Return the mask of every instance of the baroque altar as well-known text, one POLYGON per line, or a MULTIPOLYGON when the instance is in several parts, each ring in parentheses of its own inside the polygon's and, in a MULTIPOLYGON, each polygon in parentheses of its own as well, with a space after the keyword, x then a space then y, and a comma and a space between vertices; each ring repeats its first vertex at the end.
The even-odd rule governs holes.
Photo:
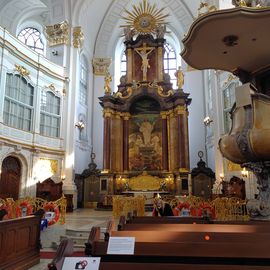
POLYGON ((103 168, 101 179, 108 179, 108 194, 120 194, 124 192, 139 191, 161 191, 173 194, 181 194, 181 183, 182 179, 188 180, 189 166, 188 112, 188 106, 191 101, 188 94, 183 91, 184 76, 180 68, 176 73, 177 79, 177 89, 173 89, 170 76, 164 72, 164 66, 163 62, 166 27, 164 19, 167 15, 162 16, 162 11, 151 5, 145 0, 143 0, 143 4, 136 10, 136 6, 132 12, 127 12, 126 23, 123 27, 127 70, 125 75, 121 77, 117 92, 112 92, 110 87, 111 75, 107 72, 104 85, 105 95, 99 98, 103 109, 104 125, 103 168))

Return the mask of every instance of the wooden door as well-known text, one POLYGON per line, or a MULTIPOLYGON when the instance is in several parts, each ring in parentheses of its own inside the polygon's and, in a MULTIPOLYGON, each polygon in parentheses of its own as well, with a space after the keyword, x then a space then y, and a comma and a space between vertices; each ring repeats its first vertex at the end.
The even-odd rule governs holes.
POLYGON ((15 200, 17 200, 19 196, 20 181, 21 173, 21 165, 18 159, 14 157, 8 157, 4 159, 2 166, 0 182, 0 197, 3 198, 12 198, 15 200))

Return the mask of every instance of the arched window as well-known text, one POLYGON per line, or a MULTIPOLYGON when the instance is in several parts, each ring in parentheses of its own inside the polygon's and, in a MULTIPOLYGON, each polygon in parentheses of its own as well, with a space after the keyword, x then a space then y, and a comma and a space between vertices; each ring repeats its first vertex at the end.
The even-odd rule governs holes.
POLYGON ((47 136, 55 137, 59 137, 60 135, 60 125, 61 121, 60 112, 60 98, 58 97, 53 93, 49 91, 42 90, 41 94, 40 123, 40 134, 47 136))
POLYGON ((15 128, 21 129, 27 131, 32 131, 32 126, 33 113, 34 109, 33 107, 34 93, 34 88, 25 78, 20 75, 16 74, 7 74, 5 91, 4 110, 4 123, 15 128))
MULTIPOLYGON (((176 53, 174 49, 171 44, 167 43, 165 43, 164 47, 165 49, 164 58, 164 72, 170 75, 171 81, 172 85, 173 83, 173 88, 176 88, 176 78, 174 74, 176 72, 177 68, 177 60, 176 53)), ((120 76, 126 75, 127 69, 127 61, 126 56, 124 50, 121 55, 120 72, 121 75, 120 76)))
POLYGON ((164 48, 165 48, 164 59, 164 72, 170 75, 171 81, 173 85, 173 88, 176 88, 176 78, 174 74, 176 72, 177 68, 177 62, 176 53, 174 49, 169 43, 165 43, 164 48))
POLYGON ((122 53, 121 62, 121 66, 120 64, 121 70, 121 76, 122 76, 126 75, 127 69, 127 61, 125 52, 122 53))
POLYGON ((44 54, 44 45, 41 38, 41 33, 35 28, 27 27, 29 28, 25 28, 17 35, 18 39, 35 51, 39 53, 44 54))

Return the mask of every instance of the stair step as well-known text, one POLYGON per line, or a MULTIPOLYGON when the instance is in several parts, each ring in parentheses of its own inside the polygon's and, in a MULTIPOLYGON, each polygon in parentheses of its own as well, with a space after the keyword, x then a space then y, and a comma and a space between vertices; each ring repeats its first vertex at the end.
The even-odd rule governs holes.
MULTIPOLYGON (((86 237, 88 238, 90 231, 91 230, 86 230, 82 231, 84 230, 79 231, 71 229, 66 229, 66 233, 64 233, 68 236, 73 236, 77 237, 81 236, 82 237, 86 237)), ((100 229, 102 234, 103 233, 106 231, 106 227, 101 227, 100 229)))

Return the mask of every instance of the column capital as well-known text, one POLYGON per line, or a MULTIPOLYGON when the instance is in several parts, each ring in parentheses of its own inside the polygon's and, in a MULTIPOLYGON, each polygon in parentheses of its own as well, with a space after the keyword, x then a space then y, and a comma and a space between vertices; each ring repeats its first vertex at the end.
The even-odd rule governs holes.
POLYGON ((103 113, 103 117, 106 118, 111 118, 114 113, 114 112, 115 111, 110 108, 104 108, 103 113))
POLYGON ((168 113, 168 111, 161 111, 160 114, 162 119, 167 119, 168 113))
POLYGON ((128 112, 122 112, 121 115, 123 118, 123 119, 127 121, 128 120, 131 118, 131 114, 128 112))
POLYGON ((174 109, 174 112, 179 115, 180 114, 186 114, 187 112, 186 105, 180 105, 178 106, 174 109))

